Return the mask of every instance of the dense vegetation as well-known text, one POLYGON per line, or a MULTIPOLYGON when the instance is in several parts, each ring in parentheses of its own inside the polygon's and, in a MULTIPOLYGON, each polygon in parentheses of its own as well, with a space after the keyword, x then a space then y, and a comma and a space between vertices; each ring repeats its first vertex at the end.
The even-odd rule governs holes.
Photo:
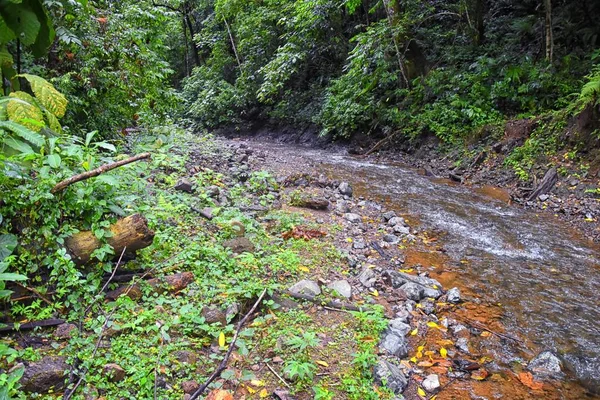
MULTIPOLYGON (((174 159, 164 153, 179 144, 172 121, 186 119, 196 128, 271 123, 296 126, 313 126, 340 139, 362 134, 393 137, 400 141, 434 135, 446 144, 458 146, 476 134, 501 131, 506 120, 540 117, 546 122, 508 160, 517 171, 539 153, 553 150, 567 143, 556 139, 572 118, 587 109, 593 138, 598 139, 598 105, 600 100, 599 1, 520 1, 458 0, 454 1, 374 0, 282 0, 179 0, 147 1, 25 0, 0 2, 0 58, 4 96, 0 100, 0 297, 11 296, 5 285, 27 281, 22 287, 40 296, 28 304, 15 303, 6 308, 10 321, 43 319, 59 313, 73 320, 88 318, 104 273, 111 271, 112 248, 106 242, 107 227, 119 217, 138 211, 151 211, 153 228, 173 217, 197 229, 178 205, 182 200, 166 192, 190 156, 186 153, 174 159), (58 195, 50 193, 58 181, 123 157, 125 151, 153 149, 158 153, 150 166, 123 169, 118 175, 104 175, 58 195), (96 270, 78 270, 62 243, 77 230, 91 230, 103 244, 94 254, 96 270), (164 186, 149 194, 144 176, 157 169, 164 186), (158 200, 161 210, 153 209, 158 200)), ((162 246, 187 247, 184 257, 207 255, 223 272, 232 269, 227 252, 210 250, 214 244, 207 236, 177 244, 184 232, 169 228, 157 233, 163 242, 156 250, 163 260, 171 257, 162 246)), ((124 304, 123 322, 135 314, 141 319, 133 328, 151 334, 154 352, 168 335, 168 327, 155 332, 151 322, 158 312, 149 311, 153 300, 148 294, 146 311, 140 313, 133 304, 124 304)), ((277 249, 264 242, 264 250, 271 258, 244 260, 255 267, 284 258, 285 267, 297 273, 299 248, 277 249)), ((248 285, 225 284, 227 293, 251 298, 262 286, 241 274, 235 279, 248 285)), ((0 396, 17 393, 19 370, 0 374, 0 396)), ((257 176, 233 196, 241 200, 247 187, 261 193, 264 176, 257 176)), ((95 343, 88 337, 72 344, 85 355, 92 352, 95 343)), ((154 388, 140 376, 131 378, 148 397, 154 388)), ((220 179, 205 170, 198 184, 207 187, 220 179)), ((0 349, 2 360, 14 360, 16 352, 2 343, 0 349)), ((103 319, 86 321, 89 331, 102 327, 103 319)), ((211 268, 199 263, 195 271, 202 275, 211 268)), ((214 327, 203 327, 207 336, 218 336, 214 327)), ((308 385, 313 372, 305 372, 304 386, 308 385)), ((123 349, 136 346, 123 339, 123 349)), ((189 308, 190 301, 172 307, 189 308)), ((268 281, 268 288, 278 287, 276 281, 268 281)), ((154 261, 147 254, 140 263, 154 261)), ((195 321, 183 321, 186 330, 195 321)))

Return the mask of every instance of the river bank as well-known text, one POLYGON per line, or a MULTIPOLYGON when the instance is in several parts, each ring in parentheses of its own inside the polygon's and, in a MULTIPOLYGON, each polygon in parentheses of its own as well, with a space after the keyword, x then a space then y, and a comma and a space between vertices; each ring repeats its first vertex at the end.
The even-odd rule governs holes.
MULTIPOLYGON (((85 307, 91 312, 83 319, 56 312, 66 322, 62 326, 6 336, 18 351, 10 368, 26 367, 21 381, 25 398, 56 399, 79 378, 82 382, 73 399, 151 398, 189 399, 225 356, 238 322, 265 288, 269 296, 243 328, 226 367, 209 391, 228 391, 233 398, 324 399, 416 399, 478 399, 502 396, 517 399, 596 399, 576 381, 572 360, 510 324, 511 317, 525 325, 524 312, 496 293, 503 293, 498 281, 476 269, 482 259, 476 247, 458 248, 452 235, 435 228, 427 219, 432 213, 414 210, 395 186, 378 186, 383 182, 411 189, 427 183, 417 174, 392 167, 348 159, 334 152, 314 152, 295 147, 193 136, 180 131, 167 136, 163 133, 132 138, 131 151, 152 150, 153 160, 123 175, 128 181, 128 211, 143 213, 155 235, 154 243, 121 266, 114 267, 119 284, 106 273, 103 280, 107 292, 85 307), (135 296, 120 295, 130 284, 136 287, 135 296), (161 290, 149 278, 169 283, 161 290), (375 173, 391 173, 381 180, 375 173)), ((467 204, 468 191, 439 184, 440 196, 467 204)), ((499 203, 479 200, 478 206, 504 215, 499 203)), ((523 261, 511 265, 511 258, 505 260, 515 273, 523 261)), ((518 248, 506 249, 503 241, 497 248, 531 254, 518 248)), ((421 202, 443 207, 430 199, 421 202)))

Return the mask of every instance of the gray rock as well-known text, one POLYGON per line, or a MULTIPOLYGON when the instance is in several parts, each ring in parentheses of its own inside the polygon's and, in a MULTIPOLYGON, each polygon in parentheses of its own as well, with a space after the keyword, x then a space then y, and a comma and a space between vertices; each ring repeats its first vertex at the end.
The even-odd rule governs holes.
POLYGON ((393 228, 394 232, 400 234, 406 235, 410 234, 410 229, 407 227, 400 225, 395 225, 393 228))
POLYGON ((374 377, 376 382, 381 385, 387 387, 396 394, 402 393, 408 385, 408 379, 403 373, 400 368, 384 359, 380 359, 374 368, 374 377))
POLYGON ((365 268, 358 276, 358 278, 362 285, 368 288, 372 287, 376 281, 376 277, 375 272, 368 268, 365 268))
POLYGON ((327 285, 328 288, 336 292, 340 295, 346 298, 351 298, 352 294, 352 288, 350 284, 345 280, 337 280, 327 285))
POLYGON ((531 360, 528 365, 528 369, 537 377, 544 378, 560 378, 562 375, 562 362, 557 355, 550 351, 544 351, 531 360))
POLYGON ((194 364, 197 362, 197 358, 196 354, 190 351, 185 350, 182 350, 175 352, 175 359, 179 361, 180 363, 189 364, 194 364))
POLYGON ((23 391, 31 393, 46 393, 51 390, 58 391, 65 387, 65 376, 70 369, 64 357, 45 357, 37 362, 29 364, 25 369, 20 381, 23 391))
POLYGON ((396 217, 396 213, 393 211, 390 211, 383 213, 382 216, 386 222, 393 218, 396 217))
POLYGON ((411 328, 404 320, 400 318, 399 318, 394 319, 389 321, 387 331, 401 337, 404 337, 410 332, 411 328))
POLYGON ((104 375, 106 375, 109 382, 118 382, 122 381, 125 377, 126 373, 122 367, 115 363, 108 363, 103 368, 104 375))
POLYGON ((435 289, 427 287, 426 289, 425 287, 423 293, 424 297, 429 298, 437 299, 442 296, 442 291, 438 289, 435 289))
POLYGON ((350 208, 346 201, 342 200, 338 200, 336 204, 336 212, 340 214, 345 214, 350 212, 350 208))
POLYGON ((292 294, 302 294, 314 297, 321 294, 321 290, 318 284, 311 280, 301 280, 288 289, 292 294))
POLYGON ((366 248, 367 246, 364 240, 362 239, 356 239, 353 244, 353 248, 356 249, 361 250, 366 248))
POLYGON ((189 193, 193 193, 193 184, 186 178, 181 178, 177 183, 174 188, 177 190, 182 191, 189 193))
POLYGON ((426 300, 421 301, 421 309, 426 315, 430 315, 434 313, 435 311, 435 302, 429 299, 424 299, 426 300))
POLYGON ((352 197, 353 193, 352 187, 347 182, 343 182, 339 185, 338 190, 342 195, 352 197))
POLYGON ((231 303, 227 308, 225 312, 226 318, 229 322, 230 321, 238 315, 240 311, 240 305, 237 303, 231 303))
POLYGON ((356 268, 358 265, 358 261, 355 256, 348 255, 347 258, 348 266, 351 268, 356 268))
POLYGON ((438 375, 434 374, 431 374, 426 377, 422 382, 422 386, 426 391, 430 393, 434 393, 438 391, 441 387, 438 375))
POLYGON ((406 324, 407 324, 410 316, 410 314, 405 308, 401 308, 395 315, 395 320, 397 320, 406 324))
POLYGON ((450 289, 447 294, 447 299, 449 303, 458 304, 461 300, 461 293, 459 289, 455 287, 451 289, 450 289))
POLYGON ((388 243, 395 244, 399 243, 400 241, 400 239, 396 236, 392 234, 386 234, 385 236, 384 234, 383 240, 388 243))
POLYGON ((538 196, 539 200, 543 202, 548 200, 549 199, 549 195, 545 194, 541 194, 543 195, 538 196))
POLYGON ((225 313, 218 308, 213 306, 209 306, 203 308, 201 313, 205 320, 207 324, 219 323, 224 326, 226 325, 226 321, 227 319, 225 313))
POLYGON ((200 386, 196 381, 191 380, 189 381, 185 381, 181 383, 181 387, 184 393, 187 394, 192 394, 197 390, 198 390, 200 386))
POLYGON ((360 215, 353 213, 346 213, 345 215, 344 213, 344 218, 348 221, 352 223, 357 223, 362 222, 362 219, 360 215))
POLYGON ((399 217, 393 217, 388 220, 388 225, 393 227, 397 225, 401 225, 402 226, 406 225, 405 221, 403 218, 399 217))
POLYGON ((408 299, 416 301, 420 301, 422 299, 424 290, 422 286, 414 283, 408 282, 410 283, 406 283, 400 288, 405 294, 408 299))
POLYGON ((452 332, 455 336, 459 334, 459 333, 463 331, 468 330, 467 327, 461 324, 456 324, 458 325, 454 325, 450 328, 452 332))
POLYGON ((389 332, 384 335, 384 336, 381 342, 380 347, 387 352, 392 355, 402 358, 408 357, 408 344, 406 339, 393 333, 389 332))
POLYGON ((470 351, 468 345, 468 339, 464 337, 460 337, 462 338, 457 339, 455 343, 456 348, 463 352, 463 353, 470 354, 470 351))
POLYGON ((71 337, 77 332, 77 326, 73 324, 65 323, 58 326, 55 331, 55 337, 56 337, 60 339, 67 339, 71 337))
POLYGON ((237 237, 235 238, 229 239, 223 242, 223 246, 232 250, 232 252, 236 254, 240 254, 245 252, 252 253, 255 251, 255 247, 253 243, 249 239, 245 237, 237 237))

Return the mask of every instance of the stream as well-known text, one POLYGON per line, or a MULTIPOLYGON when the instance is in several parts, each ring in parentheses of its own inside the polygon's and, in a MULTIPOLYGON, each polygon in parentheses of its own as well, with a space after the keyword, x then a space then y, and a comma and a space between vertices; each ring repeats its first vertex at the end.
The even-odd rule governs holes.
POLYGON ((292 172, 295 165, 312 165, 318 171, 334 179, 349 181, 355 188, 355 193, 382 203, 418 221, 420 230, 439 232, 444 251, 459 268, 459 276, 464 285, 478 288, 477 295, 488 301, 502 304, 504 315, 502 320, 508 332, 534 344, 536 351, 553 350, 561 356, 569 372, 591 391, 600 392, 600 264, 600 251, 595 245, 581 238, 563 222, 548 213, 538 215, 477 190, 420 175, 415 169, 395 164, 375 164, 341 154, 287 145, 254 143, 252 147, 275 154, 278 163, 290 165, 292 172))

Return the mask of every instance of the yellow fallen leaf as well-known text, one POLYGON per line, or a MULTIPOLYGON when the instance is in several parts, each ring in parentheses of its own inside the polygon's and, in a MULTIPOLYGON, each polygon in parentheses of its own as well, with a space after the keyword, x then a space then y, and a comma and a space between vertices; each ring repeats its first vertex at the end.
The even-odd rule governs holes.
POLYGON ((412 268, 408 269, 400 269, 400 272, 407 273, 413 272, 415 270, 412 268))
POLYGON ((373 296, 378 297, 379 295, 378 291, 375 289, 371 292, 373 296))
POLYGON ((255 379, 250 381, 251 384, 256 387, 260 387, 264 386, 264 382, 259 380, 258 380, 255 379))
POLYGON ((265 398, 269 396, 269 394, 267 390, 266 389, 262 389, 259 394, 260 398, 265 398))
POLYGON ((416 329, 413 329, 410 333, 411 336, 414 336, 418 334, 418 328, 414 328, 416 329))
POLYGON ((220 347, 224 347, 225 345, 225 336, 223 332, 221 332, 219 336, 218 342, 220 347))
POLYGON ((353 241, 353 239, 352 238, 348 238, 345 240, 349 243, 352 243, 353 241))
POLYGON ((418 346, 417 350, 418 352, 422 352, 423 351, 425 347, 424 345, 419 345, 421 346, 418 346))
POLYGON ((436 400, 437 399, 437 395, 435 395, 428 400, 436 400))
POLYGON ((437 285, 433 285, 433 289, 436 289, 436 291, 439 287, 437 285))
POLYGON ((420 397, 426 397, 426 392, 420 387, 419 386, 417 392, 420 397))
POLYGON ((413 357, 409 360, 412 362, 416 364, 418 361, 416 357, 413 357))
POLYGON ((440 355, 444 358, 448 357, 447 356, 447 351, 443 346, 440 350, 440 355))
POLYGON ((317 364, 322 366, 325 367, 329 367, 329 364, 327 362, 319 360, 316 361, 317 364))
POLYGON ((306 273, 310 272, 310 269, 304 266, 301 266, 300 265, 299 270, 303 272, 308 272, 306 273))
POLYGON ((486 338, 491 336, 491 333, 487 331, 483 331, 481 334, 481 338, 482 337, 486 338))
POLYGON ((436 323, 432 321, 428 321, 430 322, 427 322, 427 326, 431 328, 439 328, 439 325, 436 323))
POLYGON ((251 395, 252 394, 253 394, 257 392, 259 390, 255 389, 249 385, 246 385, 245 387, 251 395))

